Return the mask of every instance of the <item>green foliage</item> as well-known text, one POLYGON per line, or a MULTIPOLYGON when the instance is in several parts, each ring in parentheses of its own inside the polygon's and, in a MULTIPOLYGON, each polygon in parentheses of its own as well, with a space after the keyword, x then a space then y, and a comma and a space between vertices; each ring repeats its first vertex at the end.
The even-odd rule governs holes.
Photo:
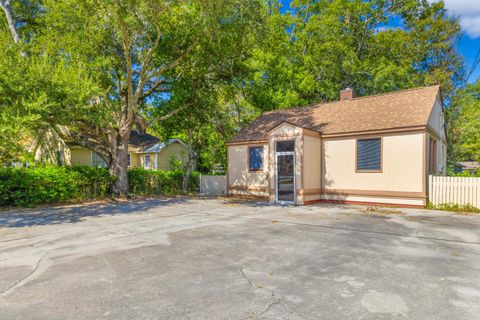
POLYGON ((338 99, 338 92, 348 86, 353 87, 359 95, 367 95, 438 83, 442 85, 444 97, 448 97, 451 91, 463 74, 461 59, 454 47, 461 33, 459 23, 448 14, 441 3, 430 4, 426 1, 411 0, 401 1, 350 1, 344 0, 316 1, 294 0, 291 5, 293 12, 284 14, 274 4, 269 13, 261 42, 255 47, 253 55, 248 64, 252 71, 248 89, 248 98, 256 107, 266 110, 289 107, 338 99), (393 21, 403 21, 402 27, 394 26, 393 21))
POLYGON ((88 167, 71 167, 43 166, 42 167, 26 168, 0 168, 0 206, 27 206, 29 207, 41 204, 102 198, 107 197, 112 179, 107 170, 88 167))
POLYGON ((206 58, 200 54, 191 61, 197 61, 196 66, 186 64, 178 67, 184 76, 172 86, 172 99, 167 103, 158 103, 156 110, 168 110, 169 104, 184 104, 189 101, 193 105, 156 130, 163 135, 180 137, 189 143, 199 155, 199 171, 209 172, 215 163, 226 165, 226 154, 224 143, 243 126, 265 111, 337 100, 340 90, 351 85, 360 96, 440 83, 442 87, 442 95, 448 102, 463 76, 463 64, 454 46, 461 34, 458 21, 445 10, 443 4, 416 0, 397 1, 325 0, 317 1, 295 0, 290 4, 294 11, 285 13, 275 1, 265 3, 254 19, 247 6, 243 6, 245 21, 233 21, 226 33, 220 33, 219 46, 205 46, 216 53, 211 57, 222 57, 225 52, 230 52, 231 60, 217 58, 218 65, 209 65, 210 50, 206 58), (238 30, 244 30, 242 38, 238 38, 238 30), (255 23, 255 29, 250 28, 249 23, 255 23))
POLYGON ((461 214, 476 214, 480 213, 480 208, 475 207, 471 205, 446 204, 432 205, 434 204, 428 203, 427 208, 433 210, 451 211, 454 212, 461 214))
MULTIPOLYGON (((63 167, 59 166, 40 166, 28 168, 0 168, 0 206, 12 206, 31 207, 42 204, 83 201, 93 199, 101 199, 110 195, 110 187, 114 178, 109 173, 107 169, 84 166, 63 167)), ((178 170, 172 171, 147 170, 140 168, 129 169, 130 187, 133 195, 168 195, 181 194, 182 186, 183 171, 178 170)), ((196 192, 199 188, 199 173, 193 172, 190 177, 189 192, 196 192)))
MULTIPOLYGON (((182 194, 182 181, 184 172, 179 170, 170 171, 152 170, 148 170, 141 168, 134 168, 129 170, 128 174, 129 176, 129 190, 134 195, 165 195, 182 194)), ((199 187, 199 174, 195 172, 191 174, 189 184, 189 191, 194 192, 198 191, 199 187)))
POLYGON ((447 115, 449 122, 447 127, 449 140, 449 157, 450 166, 454 167, 457 161, 480 161, 480 79, 475 83, 467 86, 463 89, 458 91, 457 95, 452 100, 452 105, 447 111, 447 115))
MULTIPOLYGON (((114 133, 129 132, 133 124, 130 118, 134 113, 146 123, 156 123, 152 129, 164 138, 181 137, 195 152, 200 170, 207 173, 216 164, 226 165, 225 143, 242 127, 264 111, 322 102, 338 99, 338 91, 348 86, 354 87, 358 95, 368 95, 418 86, 441 83, 445 101, 455 103, 455 88, 462 85, 463 64, 454 46, 462 33, 457 19, 446 11, 443 2, 420 0, 384 1, 340 0, 292 0, 292 12, 284 12, 277 1, 251 0, 170 1, 166 0, 66 0, 35 0, 31 1, 15 1, 14 10, 21 39, 19 45, 12 42, 4 16, 0 16, 0 159, 16 159, 26 144, 24 140, 45 127, 66 127, 69 131, 68 138, 87 141, 107 157, 116 156, 108 142, 119 141, 114 133)), ((477 159, 479 146, 478 107, 471 93, 473 89, 460 92, 465 97, 458 100, 459 107, 447 111, 449 122, 450 159, 465 158, 477 159), (462 120, 469 124, 462 128, 462 120)))
POLYGON ((461 177, 480 177, 480 170, 475 171, 477 172, 471 173, 471 172, 467 170, 459 172, 456 172, 450 169, 448 169, 447 172, 448 176, 461 177))
POLYGON ((171 170, 175 171, 183 169, 184 165, 182 161, 182 160, 176 158, 175 154, 171 154, 170 158, 169 159, 169 163, 171 170))

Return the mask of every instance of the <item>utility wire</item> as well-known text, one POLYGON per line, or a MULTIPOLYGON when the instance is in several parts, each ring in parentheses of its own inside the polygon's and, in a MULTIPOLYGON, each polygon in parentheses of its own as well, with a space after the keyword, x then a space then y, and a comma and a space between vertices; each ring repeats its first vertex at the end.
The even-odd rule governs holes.
POLYGON ((468 81, 470 77, 473 73, 480 62, 480 47, 477 51, 474 61, 470 70, 466 78, 465 83, 465 84, 469 82, 468 81))

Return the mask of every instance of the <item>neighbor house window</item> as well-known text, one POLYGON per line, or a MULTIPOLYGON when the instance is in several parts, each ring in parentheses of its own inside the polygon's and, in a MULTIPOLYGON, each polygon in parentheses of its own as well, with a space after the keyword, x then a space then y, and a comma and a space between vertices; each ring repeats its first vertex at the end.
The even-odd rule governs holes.
POLYGON ((437 142, 435 139, 431 138, 430 137, 429 151, 430 149, 429 156, 429 172, 433 174, 437 173, 437 142))
POLYGON ((131 166, 131 154, 128 154, 127 157, 127 162, 128 166, 131 166))
POLYGON ((357 171, 372 172, 377 172, 382 170, 382 159, 381 155, 382 149, 382 145, 381 138, 371 138, 367 139, 357 139, 357 171))
POLYGON ((106 163, 102 157, 97 154, 98 153, 93 152, 92 155, 92 166, 95 167, 105 167, 107 166, 106 163))
POLYGON ((146 168, 150 168, 151 164, 151 156, 149 155, 145 155, 144 160, 144 167, 146 168))
POLYGON ((263 146, 257 146, 253 147, 249 147, 248 149, 249 161, 249 171, 259 171, 263 170, 263 146))

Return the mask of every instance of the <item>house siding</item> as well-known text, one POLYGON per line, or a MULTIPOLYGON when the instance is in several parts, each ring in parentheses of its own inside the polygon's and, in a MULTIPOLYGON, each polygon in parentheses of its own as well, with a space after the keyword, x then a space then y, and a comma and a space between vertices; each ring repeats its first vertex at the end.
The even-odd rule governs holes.
POLYGON ((269 159, 270 157, 269 170, 270 188, 269 199, 272 203, 276 201, 276 152, 275 145, 276 141, 289 140, 293 140, 295 143, 295 195, 296 193, 295 203, 300 205, 304 203, 303 188, 303 183, 304 175, 302 174, 303 170, 303 154, 304 148, 303 129, 287 123, 284 123, 271 130, 269 133, 269 159))
POLYGON ((322 161, 321 139, 318 137, 312 137, 305 134, 303 138, 304 143, 303 152, 303 187, 304 201, 312 201, 320 199, 322 175, 321 173, 322 161))
POLYGON ((185 163, 188 161, 188 151, 186 147, 180 143, 176 142, 171 144, 167 146, 158 153, 158 161, 157 168, 160 170, 168 170, 172 169, 171 166, 171 161, 172 157, 185 163))
POLYGON ((428 124, 430 129, 427 134, 427 158, 426 156, 427 174, 430 172, 429 161, 428 162, 430 152, 429 147, 429 142, 430 138, 436 139, 437 143, 437 151, 436 160, 437 158, 436 167, 433 171, 437 174, 442 175, 446 175, 447 159, 447 144, 445 132, 443 111, 440 103, 437 99, 429 119, 428 124))
MULTIPOLYGON (((421 131, 394 133, 388 133, 372 136, 359 136, 328 138, 317 137, 304 130, 286 124, 273 130, 269 134, 268 152, 264 150, 264 170, 260 172, 248 172, 248 145, 228 145, 228 182, 230 194, 245 195, 269 196, 270 201, 275 202, 275 142, 279 140, 295 139, 296 175, 296 204, 307 204, 322 200, 331 201, 339 201, 347 203, 368 203, 393 204, 409 206, 424 206, 426 202, 425 162, 427 157, 425 143, 428 133, 421 131), (356 167, 356 144, 358 138, 370 138, 379 136, 382 140, 382 167, 380 172, 357 172, 356 167)), ((266 148, 268 144, 261 144, 266 148)))
POLYGON ((71 148, 70 153, 71 151, 70 161, 71 165, 82 165, 91 166, 92 162, 92 153, 90 150, 82 148, 71 148))
POLYGON ((254 144, 264 147, 263 154, 263 170, 256 172, 250 172, 248 166, 248 147, 251 145, 242 145, 228 146, 228 178, 227 185, 229 194, 244 195, 251 195, 264 197, 268 196, 268 189, 269 185, 268 180, 268 144, 254 144))
POLYGON ((382 139, 382 172, 368 173, 356 172, 356 138, 323 139, 323 144, 324 162, 322 168, 322 189, 331 190, 364 190, 373 191, 421 193, 424 191, 422 186, 424 173, 423 162, 424 133, 420 132, 416 133, 407 133, 395 135, 388 135, 380 136, 382 139))

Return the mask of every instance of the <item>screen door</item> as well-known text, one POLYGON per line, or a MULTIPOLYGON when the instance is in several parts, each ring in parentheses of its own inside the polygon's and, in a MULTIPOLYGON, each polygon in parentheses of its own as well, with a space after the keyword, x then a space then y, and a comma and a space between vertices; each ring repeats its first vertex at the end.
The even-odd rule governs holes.
POLYGON ((277 168, 276 172, 277 188, 276 201, 282 203, 295 203, 295 168, 294 164, 295 160, 293 152, 281 152, 277 154, 277 168))

